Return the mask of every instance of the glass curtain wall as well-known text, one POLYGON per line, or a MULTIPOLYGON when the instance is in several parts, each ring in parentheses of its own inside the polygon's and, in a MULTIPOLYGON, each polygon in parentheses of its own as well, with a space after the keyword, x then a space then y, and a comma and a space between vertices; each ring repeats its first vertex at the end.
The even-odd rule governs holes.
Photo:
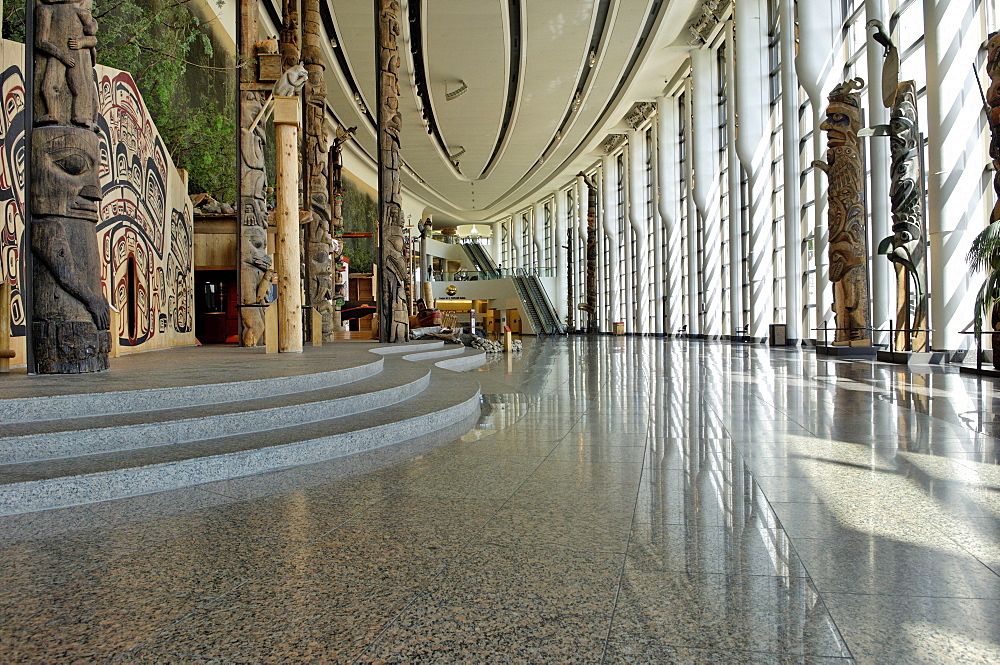
POLYGON ((728 173, 729 169, 728 156, 729 140, 727 125, 726 107, 729 91, 726 73, 726 55, 725 40, 717 46, 717 64, 716 71, 718 86, 717 99, 718 109, 717 113, 718 121, 720 178, 719 184, 720 212, 721 272, 720 270, 722 309, 722 331, 725 336, 731 333, 733 322, 730 302, 731 282, 730 278, 732 267, 729 261, 730 246, 728 173))
POLYGON ((769 95, 771 165, 770 166, 772 231, 773 244, 771 253, 773 270, 773 322, 778 323, 787 323, 785 292, 786 285, 785 260, 784 176, 783 169, 783 121, 781 105, 781 94, 780 21, 778 9, 778 0, 768 0, 768 31, 769 95))
POLYGON ((682 93, 678 98, 678 166, 680 199, 679 203, 678 226, 680 230, 679 239, 681 249, 681 278, 678 283, 681 293, 680 304, 682 313, 680 319, 682 328, 688 331, 689 319, 689 290, 687 286, 691 277, 689 268, 690 260, 687 249, 688 223, 688 200, 689 196, 687 176, 688 148, 686 138, 686 132, 688 120, 688 109, 686 93, 682 93))

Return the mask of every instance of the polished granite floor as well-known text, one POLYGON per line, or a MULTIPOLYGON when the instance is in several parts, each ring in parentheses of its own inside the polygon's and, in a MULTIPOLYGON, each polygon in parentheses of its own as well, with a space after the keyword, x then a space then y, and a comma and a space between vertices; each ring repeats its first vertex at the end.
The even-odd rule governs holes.
POLYGON ((811 352, 714 343, 606 337, 533 340, 515 358, 500 358, 476 373, 483 385, 484 413, 471 431, 450 442, 421 441, 313 466, 128 500, 0 519, 0 662, 236 662, 811 663, 1000 663, 1000 470, 994 413, 1000 413, 1000 384, 944 371, 913 372, 887 364, 819 359, 811 352))

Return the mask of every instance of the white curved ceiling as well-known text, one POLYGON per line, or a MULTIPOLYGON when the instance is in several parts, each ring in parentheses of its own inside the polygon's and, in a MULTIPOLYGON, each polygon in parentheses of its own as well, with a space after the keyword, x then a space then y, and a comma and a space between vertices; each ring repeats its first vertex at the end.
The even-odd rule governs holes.
MULTIPOLYGON (((432 204, 437 220, 488 221, 517 208, 537 193, 565 183, 576 171, 594 161, 593 148, 616 126, 633 102, 659 94, 672 71, 651 71, 684 40, 678 38, 699 4, 698 0, 401 0, 401 111, 403 116, 402 157, 407 167, 403 185, 432 204), (449 102, 445 94, 459 89, 463 81, 469 89, 449 102), (423 110, 437 131, 428 133, 423 110), (426 80, 426 93, 422 99, 417 88, 426 80), (464 150, 456 164, 448 157, 464 150)), ((327 69, 329 106, 341 124, 358 126, 357 142, 370 156, 375 154, 373 114, 364 110, 374 103, 374 0, 325 0, 324 28, 336 45, 326 51, 331 64, 327 69)))

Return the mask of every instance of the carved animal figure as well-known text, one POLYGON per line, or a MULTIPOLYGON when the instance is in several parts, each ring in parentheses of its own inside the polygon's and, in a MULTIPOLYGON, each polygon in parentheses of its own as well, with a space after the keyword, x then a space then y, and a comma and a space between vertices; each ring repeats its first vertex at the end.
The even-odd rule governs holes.
POLYGON ((302 90, 308 79, 308 73, 305 67, 300 63, 286 70, 275 84, 273 90, 273 95, 278 96, 290 97, 296 95, 302 90))
POLYGON ((257 54, 263 54, 274 55, 278 54, 278 39, 276 35, 269 38, 255 43, 254 45, 254 49, 257 54))

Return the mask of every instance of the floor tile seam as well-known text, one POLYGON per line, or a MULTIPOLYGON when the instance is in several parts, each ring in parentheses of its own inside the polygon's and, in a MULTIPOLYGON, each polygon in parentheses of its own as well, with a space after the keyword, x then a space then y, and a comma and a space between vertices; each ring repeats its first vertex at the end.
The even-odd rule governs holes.
POLYGON ((629 526, 629 530, 625 546, 625 550, 622 554, 617 583, 609 619, 607 632, 604 637, 602 653, 600 661, 602 665, 607 662, 608 651, 614 626, 614 621, 617 614, 619 600, 621 596, 628 559, 628 555, 632 545, 632 537, 639 508, 639 503, 643 481, 648 472, 646 462, 650 454, 649 444, 651 433, 646 434, 646 445, 643 456, 643 463, 636 489, 632 515, 629 526))

